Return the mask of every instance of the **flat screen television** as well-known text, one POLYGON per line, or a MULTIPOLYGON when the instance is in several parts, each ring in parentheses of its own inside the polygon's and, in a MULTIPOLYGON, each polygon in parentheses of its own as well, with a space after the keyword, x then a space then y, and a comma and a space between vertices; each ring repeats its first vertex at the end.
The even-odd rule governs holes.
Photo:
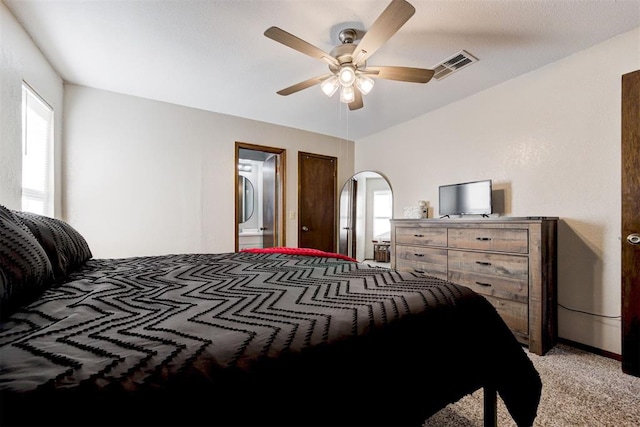
POLYGON ((488 215, 492 213, 492 180, 482 180, 480 181, 444 185, 439 187, 439 216, 475 214, 488 215))

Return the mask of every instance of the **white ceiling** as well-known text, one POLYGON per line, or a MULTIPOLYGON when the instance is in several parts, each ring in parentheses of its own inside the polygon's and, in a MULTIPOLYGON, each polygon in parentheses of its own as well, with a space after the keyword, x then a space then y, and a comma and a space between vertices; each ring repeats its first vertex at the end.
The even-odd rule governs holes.
MULTIPOLYGON (((387 65, 430 68, 463 49, 480 60, 440 81, 433 79, 428 84, 410 83, 377 79, 373 91, 364 98, 364 108, 351 112, 335 97, 327 98, 317 85, 288 96, 277 95, 276 91, 328 71, 326 64, 267 38, 262 33, 271 26, 277 26, 328 52, 339 43, 338 33, 343 28, 368 29, 391 0, 3 0, 66 82, 173 103, 355 140, 416 117, 567 56, 619 34, 640 26, 640 0, 408 0, 417 9, 412 18, 367 61, 370 66, 387 65)), ((586 72, 596 72, 607 64, 594 63, 586 72)))

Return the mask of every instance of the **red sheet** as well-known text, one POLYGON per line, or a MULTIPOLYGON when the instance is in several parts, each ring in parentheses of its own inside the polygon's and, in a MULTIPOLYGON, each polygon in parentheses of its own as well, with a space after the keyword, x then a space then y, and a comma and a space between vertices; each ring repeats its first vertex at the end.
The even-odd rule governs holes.
POLYGON ((342 254, 322 251, 317 249, 309 248, 283 247, 273 247, 271 248, 249 248, 241 250, 240 252, 265 253, 278 253, 292 255, 312 256, 325 257, 329 257, 341 259, 355 262, 359 262, 355 259, 342 254))

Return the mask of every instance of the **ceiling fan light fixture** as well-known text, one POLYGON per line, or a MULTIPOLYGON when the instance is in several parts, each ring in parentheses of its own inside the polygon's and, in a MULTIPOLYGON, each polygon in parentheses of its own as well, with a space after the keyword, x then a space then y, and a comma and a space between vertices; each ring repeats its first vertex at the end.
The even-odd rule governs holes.
POLYGON ((355 68, 351 65, 343 65, 338 73, 338 77, 341 85, 346 87, 351 85, 355 82, 356 78, 355 68))
POLYGON ((353 87, 352 85, 350 86, 344 86, 341 88, 340 97, 340 102, 345 103, 349 104, 355 100, 355 92, 353 87))
POLYGON ((308 56, 328 63, 330 73, 308 79, 278 91, 277 94, 285 96, 318 84, 322 86, 323 92, 330 97, 340 88, 340 102, 349 104, 349 110, 354 111, 363 108, 363 96, 372 90, 374 83, 370 78, 419 83, 427 83, 434 75, 434 70, 420 68, 396 66, 378 66, 369 68, 367 64, 368 59, 392 37, 415 13, 415 8, 406 0, 391 0, 388 6, 378 17, 367 31, 357 30, 348 28, 341 31, 339 37, 341 44, 333 48, 329 53, 275 26, 269 28, 263 33, 266 37, 308 56), (359 39, 359 44, 354 43, 359 39))
POLYGON ((338 89, 340 85, 339 82, 338 77, 334 75, 325 80, 321 83, 321 88, 324 94, 325 93, 328 97, 332 97, 338 89))
POLYGON ((374 85, 374 80, 364 75, 359 75, 356 79, 355 84, 356 86, 360 91, 363 95, 367 95, 370 92, 374 85))

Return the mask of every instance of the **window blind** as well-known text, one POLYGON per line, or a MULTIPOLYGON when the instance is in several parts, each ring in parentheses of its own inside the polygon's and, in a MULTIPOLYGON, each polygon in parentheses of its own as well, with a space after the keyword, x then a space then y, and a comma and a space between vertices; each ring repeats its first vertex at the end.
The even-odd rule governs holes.
POLYGON ((53 169, 52 165, 53 153, 53 109, 27 84, 23 82, 22 93, 23 108, 22 137, 22 210, 49 216, 53 216, 53 181, 52 177, 53 169))

